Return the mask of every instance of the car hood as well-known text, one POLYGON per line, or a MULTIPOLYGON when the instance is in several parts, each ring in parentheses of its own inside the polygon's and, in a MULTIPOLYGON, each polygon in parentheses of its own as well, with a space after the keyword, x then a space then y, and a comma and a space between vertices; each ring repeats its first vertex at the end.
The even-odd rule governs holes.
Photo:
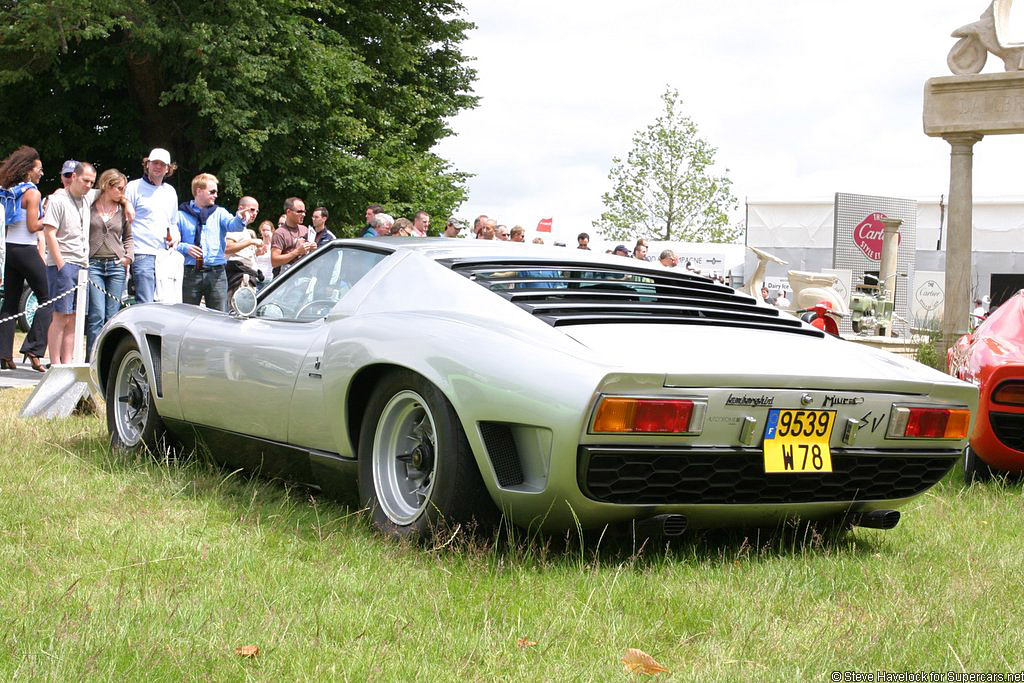
POLYGON ((751 329, 669 325, 605 324, 558 328, 568 336, 587 347, 609 364, 621 366, 631 372, 665 373, 665 386, 721 386, 725 380, 730 386, 836 389, 837 385, 852 389, 893 391, 907 393, 926 393, 937 384, 960 385, 964 383, 936 370, 892 353, 831 337, 824 338, 751 329))

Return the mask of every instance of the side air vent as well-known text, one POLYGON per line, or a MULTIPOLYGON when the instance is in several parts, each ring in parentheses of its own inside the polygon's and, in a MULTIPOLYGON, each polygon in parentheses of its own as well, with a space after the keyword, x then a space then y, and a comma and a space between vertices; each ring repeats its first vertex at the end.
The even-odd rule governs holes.
POLYGON ((480 422, 480 429, 488 455, 494 469, 499 486, 506 487, 520 485, 525 481, 519 456, 511 429, 507 424, 492 422, 480 422))
POLYGON ((154 335, 146 335, 146 339, 153 365, 154 375, 154 381, 157 397, 162 398, 162 366, 161 343, 161 337, 154 335))
POLYGON ((709 279, 692 274, 623 265, 596 264, 538 259, 497 260, 451 259, 442 263, 522 308, 552 326, 619 323, 657 323, 730 327, 781 331, 822 338, 825 333, 771 307, 760 305, 751 297, 709 279))

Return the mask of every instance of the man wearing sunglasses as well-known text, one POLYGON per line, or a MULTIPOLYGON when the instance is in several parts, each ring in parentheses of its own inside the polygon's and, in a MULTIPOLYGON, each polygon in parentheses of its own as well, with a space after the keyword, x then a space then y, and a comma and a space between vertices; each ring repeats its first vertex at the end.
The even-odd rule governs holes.
POLYGON ((67 160, 62 164, 61 177, 62 188, 66 190, 71 183, 72 177, 78 164, 78 162, 74 160, 67 160))
POLYGON ((298 259, 313 251, 316 247, 316 243, 311 238, 308 227, 302 224, 306 214, 304 201, 296 197, 290 197, 284 202, 285 216, 285 223, 274 232, 271 244, 271 259, 274 277, 278 276, 290 267, 298 259))
POLYGON ((225 268, 226 262, 226 233, 241 231, 255 218, 255 210, 246 205, 240 207, 237 215, 233 216, 225 209, 216 204, 219 181, 213 174, 201 173, 194 178, 191 185, 194 199, 179 206, 178 223, 181 239, 177 246, 178 251, 184 255, 184 276, 182 282, 182 302, 197 305, 205 298, 207 308, 223 311, 228 311, 228 281, 225 268))

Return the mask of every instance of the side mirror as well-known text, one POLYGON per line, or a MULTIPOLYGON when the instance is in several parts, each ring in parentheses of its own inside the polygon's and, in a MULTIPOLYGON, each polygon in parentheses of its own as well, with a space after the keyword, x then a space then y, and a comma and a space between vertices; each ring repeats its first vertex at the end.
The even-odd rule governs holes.
POLYGON ((234 293, 231 300, 232 306, 239 317, 244 318, 250 317, 256 309, 257 301, 255 290, 253 288, 244 286, 238 288, 234 293))

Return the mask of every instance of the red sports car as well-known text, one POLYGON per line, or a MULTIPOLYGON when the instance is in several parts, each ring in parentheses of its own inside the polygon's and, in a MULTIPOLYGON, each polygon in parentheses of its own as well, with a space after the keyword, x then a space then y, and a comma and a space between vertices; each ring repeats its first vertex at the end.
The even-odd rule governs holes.
POLYGON ((994 471, 1024 471, 1024 290, 1020 290, 988 316, 972 334, 963 335, 948 351, 949 374, 978 386, 980 393, 977 417, 964 456, 964 476, 968 483, 989 478, 994 471))

